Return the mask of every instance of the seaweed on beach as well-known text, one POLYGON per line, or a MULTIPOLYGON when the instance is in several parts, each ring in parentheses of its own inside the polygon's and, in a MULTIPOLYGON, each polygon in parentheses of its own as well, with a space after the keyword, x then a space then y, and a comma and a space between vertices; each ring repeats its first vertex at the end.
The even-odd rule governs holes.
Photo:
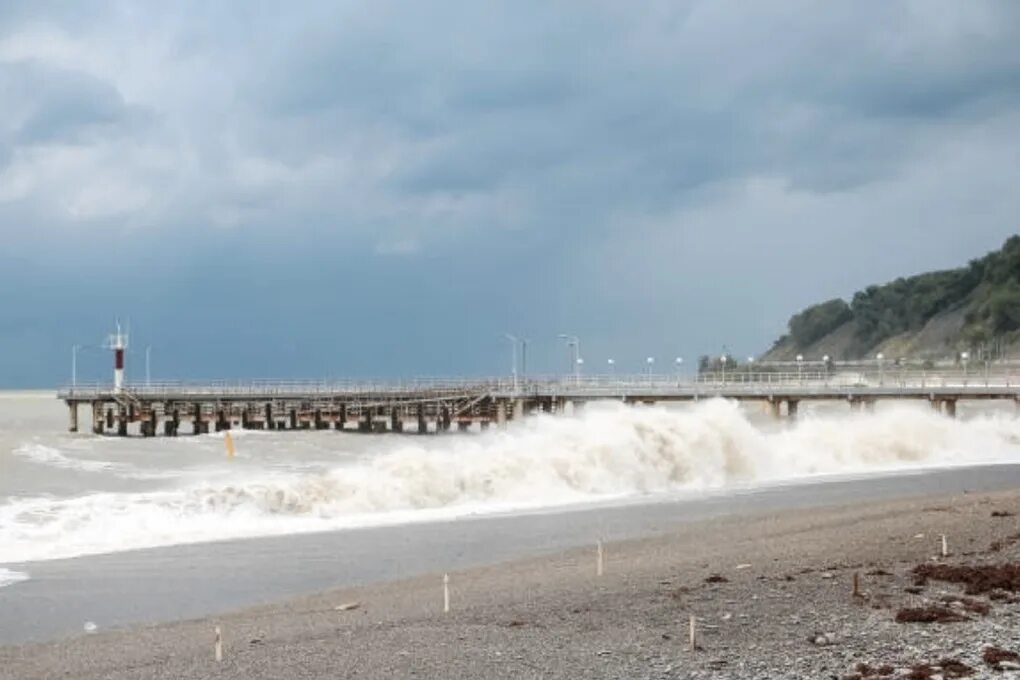
POLYGON ((996 590, 1015 592, 1020 591, 1020 563, 1007 563, 998 565, 956 566, 937 564, 922 564, 915 567, 913 571, 916 585, 925 585, 929 579, 964 585, 966 594, 971 595, 983 594, 996 590))
POLYGON ((969 597, 962 597, 946 596, 941 599, 946 604, 951 606, 957 602, 967 611, 985 616, 989 614, 991 610, 991 605, 983 600, 974 599, 969 597))
POLYGON ((901 623, 951 623, 969 621, 968 617, 947 607, 931 605, 923 607, 905 608, 898 610, 895 621, 901 623))
POLYGON ((713 584, 720 583, 728 583, 729 579, 719 574, 713 574, 704 579, 705 583, 713 584))
POLYGON ((986 664, 996 670, 1002 670, 1000 664, 1004 661, 1016 662, 1020 661, 1020 654, 994 646, 988 646, 983 650, 982 658, 986 664))
POLYGON ((1012 517, 1016 514, 1014 512, 997 510, 991 512, 991 517, 996 518, 1001 518, 1012 517))

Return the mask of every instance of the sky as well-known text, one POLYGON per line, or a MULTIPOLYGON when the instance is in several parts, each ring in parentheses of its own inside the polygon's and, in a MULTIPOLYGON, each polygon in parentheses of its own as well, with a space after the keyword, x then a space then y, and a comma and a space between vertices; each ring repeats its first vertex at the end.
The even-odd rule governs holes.
POLYGON ((78 380, 110 380, 110 356, 99 347, 117 318, 130 321, 129 379, 140 379, 148 346, 153 379, 387 377, 508 374, 511 333, 528 339, 529 373, 565 371, 569 357, 559 333, 579 336, 586 370, 642 371, 649 355, 666 371, 680 355, 692 368, 698 355, 728 351, 739 357, 764 352, 800 308, 899 276, 960 265, 997 247, 1018 229, 1020 173, 1020 4, 1010 0, 865 0, 852 2, 699 0, 512 2, 128 2, 14 0, 0 4, 0 387, 49 387, 70 380, 72 345, 78 344, 78 380))

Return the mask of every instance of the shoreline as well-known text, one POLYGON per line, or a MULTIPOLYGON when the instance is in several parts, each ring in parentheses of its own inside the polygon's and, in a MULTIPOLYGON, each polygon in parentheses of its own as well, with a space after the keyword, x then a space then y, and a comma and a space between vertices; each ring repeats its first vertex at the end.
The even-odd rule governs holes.
POLYGON ((946 534, 952 555, 946 562, 1020 562, 1020 518, 1020 483, 1007 490, 942 494, 930 492, 910 498, 871 500, 805 508, 761 508, 678 523, 661 535, 605 542, 604 576, 596 577, 594 545, 450 571, 451 612, 443 615, 441 571, 382 583, 335 589, 215 616, 104 632, 45 643, 0 647, 0 678, 53 677, 67 672, 78 678, 195 677, 239 678, 280 677, 688 677, 849 677, 856 663, 912 664, 926 661, 939 647, 971 664, 989 641, 1020 652, 1020 605, 994 602, 990 614, 957 624, 895 624, 896 607, 960 590, 937 584, 918 595, 903 591, 913 581, 908 570, 939 555, 939 536, 946 534), (690 614, 703 622, 700 652, 690 652, 685 635, 690 614), (869 606, 853 600, 850 589, 853 572, 861 574, 869 606), (213 660, 212 629, 219 624, 224 634, 224 662, 213 660), (832 642, 818 645, 808 639, 832 635, 832 642), (705 579, 715 574, 726 580, 707 585, 705 579), (1007 544, 989 553, 992 543, 1007 544))

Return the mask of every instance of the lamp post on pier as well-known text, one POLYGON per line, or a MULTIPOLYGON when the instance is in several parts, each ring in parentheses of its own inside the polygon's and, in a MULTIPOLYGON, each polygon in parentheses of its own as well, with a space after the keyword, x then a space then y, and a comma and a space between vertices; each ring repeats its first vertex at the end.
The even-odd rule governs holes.
POLYGON ((575 379, 575 383, 579 383, 578 368, 579 367, 578 360, 580 357, 580 352, 579 348, 580 342, 579 337, 575 335, 561 334, 557 337, 566 341, 568 347, 571 351, 570 362, 575 379))
POLYGON ((879 384, 880 386, 884 385, 884 353, 878 353, 876 357, 878 363, 879 373, 879 384))
POLYGON ((150 362, 152 345, 147 345, 145 352, 145 367, 146 383, 146 387, 151 387, 151 366, 150 362))
POLYGON ((81 346, 77 344, 73 344, 72 347, 72 389, 76 388, 77 382, 77 353, 81 346))
POLYGON ((517 351, 519 340, 516 336, 507 333, 503 336, 511 342, 512 363, 511 361, 512 371, 512 386, 515 394, 518 390, 517 351))

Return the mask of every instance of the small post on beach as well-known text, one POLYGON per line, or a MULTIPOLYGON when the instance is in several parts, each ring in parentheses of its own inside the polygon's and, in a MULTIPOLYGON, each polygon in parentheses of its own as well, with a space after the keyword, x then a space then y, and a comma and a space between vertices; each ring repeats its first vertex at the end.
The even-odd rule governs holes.
POLYGON ((221 627, 216 625, 215 630, 215 660, 218 662, 222 662, 223 658, 222 639, 221 627))
POLYGON ((947 537, 945 534, 941 534, 941 555, 943 558, 948 557, 948 548, 947 537))
POLYGON ((696 618, 694 614, 691 614, 689 620, 689 643, 690 651, 693 652, 697 650, 697 635, 696 618))
POLYGON ((852 598, 860 598, 861 596, 859 582, 859 572, 854 572, 853 577, 853 587, 852 598))
POLYGON ((449 576, 447 572, 443 577, 443 587, 444 609, 444 613, 449 613, 450 609, 449 581, 449 576))
POLYGON ((596 548, 596 575, 600 578, 604 572, 604 552, 602 540, 598 540, 596 548))

